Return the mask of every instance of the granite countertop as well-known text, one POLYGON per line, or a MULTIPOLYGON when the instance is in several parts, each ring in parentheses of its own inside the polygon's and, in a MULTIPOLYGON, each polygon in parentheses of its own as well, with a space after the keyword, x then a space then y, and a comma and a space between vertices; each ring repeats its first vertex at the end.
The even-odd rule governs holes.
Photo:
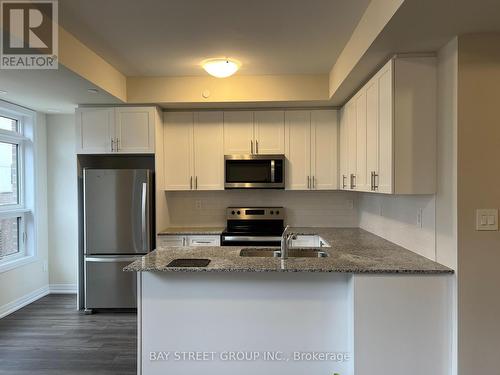
POLYGON ((168 227, 157 234, 160 235, 220 235, 223 231, 225 227, 168 227))
POLYGON ((242 248, 252 246, 172 247, 164 247, 156 250, 127 266, 124 270, 137 272, 152 271, 179 272, 330 272, 353 273, 385 273, 432 274, 444 274, 453 273, 453 270, 359 228, 290 228, 294 232, 300 234, 311 234, 320 236, 329 243, 331 247, 322 247, 321 250, 326 252, 330 255, 325 258, 289 258, 283 261, 278 258, 248 257, 242 257, 238 254, 242 248), (206 267, 193 268, 189 267, 165 267, 173 260, 180 258, 194 258, 211 259, 210 264, 206 267))

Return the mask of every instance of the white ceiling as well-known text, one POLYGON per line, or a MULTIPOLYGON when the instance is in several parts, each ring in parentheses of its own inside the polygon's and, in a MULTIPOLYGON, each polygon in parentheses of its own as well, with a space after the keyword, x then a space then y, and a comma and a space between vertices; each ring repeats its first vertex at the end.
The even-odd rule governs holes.
POLYGON ((8 101, 40 112, 49 113, 53 110, 62 113, 73 113, 78 103, 95 104, 116 104, 121 103, 118 99, 104 92, 94 85, 70 71, 60 64, 58 70, 0 70, 0 90, 8 92, 0 95, 0 100, 8 101), (99 89, 98 93, 89 93, 87 89, 99 89))
POLYGON ((243 64, 240 74, 297 74, 328 73, 348 40, 370 1, 366 0, 143 0, 87 0, 83 1, 59 0, 59 18, 61 25, 127 76, 177 76, 206 74, 199 65, 201 60, 212 57, 232 57, 240 60, 243 64))

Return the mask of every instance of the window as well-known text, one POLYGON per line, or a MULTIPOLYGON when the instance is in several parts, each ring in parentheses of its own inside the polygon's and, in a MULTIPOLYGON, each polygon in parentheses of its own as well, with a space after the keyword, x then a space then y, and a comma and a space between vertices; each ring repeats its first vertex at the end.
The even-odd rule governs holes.
POLYGON ((27 168, 26 159, 33 159, 33 116, 32 112, 0 101, 0 270, 10 269, 12 265, 33 257, 35 251, 27 246, 29 228, 34 228, 31 222, 34 216, 33 197, 26 195, 34 192, 34 173, 28 173, 26 169, 33 170, 33 160, 28 163, 31 168, 27 168), (27 181, 30 185, 30 189, 24 188, 27 181))

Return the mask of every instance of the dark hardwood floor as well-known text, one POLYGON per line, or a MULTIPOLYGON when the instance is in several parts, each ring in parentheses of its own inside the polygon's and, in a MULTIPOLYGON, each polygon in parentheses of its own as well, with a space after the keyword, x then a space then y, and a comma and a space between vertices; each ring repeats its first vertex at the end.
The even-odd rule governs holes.
POLYGON ((76 310, 76 297, 72 295, 49 295, 0 320, 0 375, 7 375, 87 375, 123 375, 136 374, 136 313, 97 313, 93 315, 84 315, 76 310))

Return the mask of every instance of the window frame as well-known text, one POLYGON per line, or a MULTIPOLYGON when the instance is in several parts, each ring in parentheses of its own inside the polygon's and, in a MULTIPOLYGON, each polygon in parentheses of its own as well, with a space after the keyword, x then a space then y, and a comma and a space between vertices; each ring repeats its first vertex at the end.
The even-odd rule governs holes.
MULTIPOLYGON (((28 180, 35 186, 36 180, 34 171, 28 176, 27 166, 26 162, 28 145, 34 150, 35 112, 14 105, 6 102, 0 101, 0 116, 9 118, 17 121, 17 132, 3 129, 0 129, 0 142, 17 145, 17 158, 18 198, 16 204, 8 204, 0 206, 0 219, 7 219, 18 218, 18 252, 0 258, 0 273, 37 260, 35 241, 28 241, 29 236, 35 238, 35 222, 31 225, 27 224, 29 217, 35 221, 35 209, 34 204, 37 197, 32 197, 30 206, 28 206, 26 183, 28 180), (31 137, 27 137, 27 130, 31 130, 31 137)), ((32 170, 35 164, 34 152, 31 152, 32 162, 31 160, 32 170)))

